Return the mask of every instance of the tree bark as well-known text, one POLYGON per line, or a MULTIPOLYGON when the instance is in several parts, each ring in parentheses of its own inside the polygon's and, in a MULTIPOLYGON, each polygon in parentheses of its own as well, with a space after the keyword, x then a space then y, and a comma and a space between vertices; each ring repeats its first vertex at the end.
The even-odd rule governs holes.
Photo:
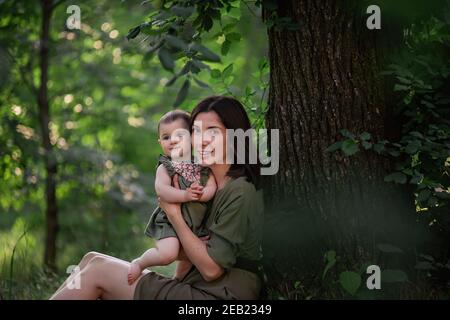
POLYGON ((41 126, 42 144, 44 151, 44 158, 46 174, 46 187, 45 191, 46 197, 46 234, 44 260, 44 264, 51 270, 56 270, 56 241, 58 225, 57 216, 56 182, 57 166, 56 160, 53 154, 49 127, 50 119, 50 115, 47 84, 48 80, 49 58, 50 26, 52 11, 52 0, 41 0, 42 20, 40 43, 40 83, 38 93, 39 121, 41 126))
POLYGON ((356 134, 369 131, 375 141, 394 138, 401 126, 395 121, 388 106, 390 101, 379 73, 383 65, 379 39, 380 31, 367 30, 365 8, 351 6, 348 1, 322 0, 292 0, 278 2, 277 16, 290 18, 299 25, 299 30, 292 31, 269 29, 269 54, 271 69, 269 107, 266 117, 266 128, 280 130, 280 169, 265 185, 267 215, 264 248, 266 258, 274 267, 271 272, 286 273, 295 280, 306 274, 321 276, 324 266, 323 255, 328 250, 335 250, 347 268, 354 269, 360 261, 380 262, 377 243, 389 243, 405 249, 409 247, 415 218, 415 210, 413 198, 406 187, 384 182, 384 176, 393 171, 393 161, 370 151, 360 151, 356 155, 348 157, 339 152, 326 152, 327 147, 341 139, 340 130, 345 129, 356 134))

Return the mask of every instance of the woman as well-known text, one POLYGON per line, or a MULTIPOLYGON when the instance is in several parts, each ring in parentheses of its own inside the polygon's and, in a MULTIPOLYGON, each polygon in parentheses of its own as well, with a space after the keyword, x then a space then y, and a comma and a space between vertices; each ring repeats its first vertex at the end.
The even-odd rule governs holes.
MULTIPOLYGON (((226 129, 250 129, 251 125, 243 106, 236 100, 229 97, 215 96, 204 99, 196 106, 192 113, 192 141, 199 163, 210 168, 216 180, 218 189, 205 220, 205 225, 209 232, 209 240, 200 239, 190 230, 182 216, 179 204, 166 203, 160 200, 160 206, 166 213, 181 242, 186 257, 194 266, 180 279, 171 279, 147 270, 130 286, 126 280, 129 263, 113 257, 97 253, 87 253, 79 264, 79 272, 72 274, 54 295, 52 299, 219 299, 258 299, 261 287, 261 280, 257 274, 256 262, 260 257, 263 222, 263 204, 261 192, 257 191, 259 182, 259 164, 238 164, 236 160, 240 154, 236 148, 239 144, 233 143, 234 148, 232 165, 228 160, 230 143, 227 139, 226 129), (69 285, 75 276, 80 280, 80 289, 70 289, 69 285)), ((249 146, 246 142, 245 159, 249 159, 249 146)))

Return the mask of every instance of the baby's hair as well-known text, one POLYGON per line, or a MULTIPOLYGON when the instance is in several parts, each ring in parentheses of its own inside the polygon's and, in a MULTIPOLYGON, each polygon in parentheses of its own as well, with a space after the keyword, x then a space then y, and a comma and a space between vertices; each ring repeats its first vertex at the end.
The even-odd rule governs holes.
POLYGON ((183 120, 185 124, 185 128, 189 131, 190 131, 190 124, 191 118, 189 113, 185 111, 177 109, 178 110, 173 110, 168 112, 162 116, 158 124, 158 131, 159 133, 160 125, 163 124, 167 124, 175 121, 179 119, 183 120))

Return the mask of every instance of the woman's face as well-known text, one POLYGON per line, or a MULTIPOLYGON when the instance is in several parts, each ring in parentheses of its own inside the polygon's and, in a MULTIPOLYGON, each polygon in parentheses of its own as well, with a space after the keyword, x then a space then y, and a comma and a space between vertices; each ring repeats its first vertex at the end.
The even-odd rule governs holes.
POLYGON ((226 163, 226 129, 216 112, 212 111, 199 113, 196 117, 192 129, 192 143, 193 145, 195 158, 198 163, 205 166, 210 166, 214 164, 221 164, 226 163))

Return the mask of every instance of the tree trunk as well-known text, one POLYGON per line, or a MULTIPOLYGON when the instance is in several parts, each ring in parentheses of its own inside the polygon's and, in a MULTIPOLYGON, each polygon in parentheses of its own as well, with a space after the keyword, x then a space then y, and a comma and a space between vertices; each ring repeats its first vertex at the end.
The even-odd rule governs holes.
POLYGON ((56 188, 56 181, 57 167, 56 160, 53 154, 49 128, 50 118, 48 94, 47 84, 48 78, 49 58, 50 24, 52 12, 52 0, 41 0, 42 16, 42 25, 40 43, 40 84, 38 94, 39 118, 41 128, 42 140, 44 151, 44 157, 46 173, 46 235, 44 259, 45 265, 51 270, 56 270, 56 239, 58 226, 57 217, 56 188))
POLYGON ((415 218, 414 202, 406 187, 384 182, 384 176, 393 171, 392 161, 371 151, 360 151, 356 155, 348 157, 339 152, 326 152, 327 147, 341 139, 340 130, 345 129, 356 134, 369 131, 375 141, 392 138, 401 126, 395 122, 388 106, 388 98, 379 72, 382 66, 378 38, 380 31, 367 30, 365 8, 351 6, 343 1, 290 0, 278 2, 278 17, 288 16, 299 25, 299 30, 292 31, 269 29, 269 50, 271 70, 269 108, 266 118, 267 128, 280 130, 280 169, 265 185, 265 196, 267 200, 267 225, 264 244, 266 257, 280 274, 287 273, 292 280, 298 280, 303 275, 321 276, 325 265, 323 257, 326 250, 335 250, 342 259, 340 263, 352 271, 359 267, 361 261, 380 263, 376 244, 389 243, 407 250, 415 218))

